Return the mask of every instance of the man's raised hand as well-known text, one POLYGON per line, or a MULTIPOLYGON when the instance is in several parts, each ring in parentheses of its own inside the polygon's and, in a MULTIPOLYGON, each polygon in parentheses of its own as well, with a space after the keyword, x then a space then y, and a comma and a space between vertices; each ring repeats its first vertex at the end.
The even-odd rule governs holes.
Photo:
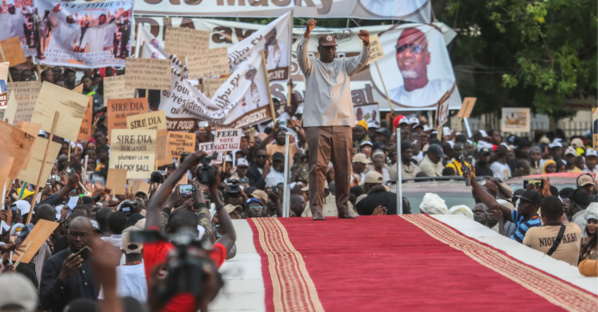
POLYGON ((369 44, 370 39, 370 35, 368 31, 364 30, 360 30, 360 32, 358 34, 359 38, 365 43, 363 44, 369 44))
POLYGON ((306 25, 306 29, 304 34, 304 38, 308 39, 311 32, 317 23, 317 22, 315 19, 311 18, 307 21, 306 25))

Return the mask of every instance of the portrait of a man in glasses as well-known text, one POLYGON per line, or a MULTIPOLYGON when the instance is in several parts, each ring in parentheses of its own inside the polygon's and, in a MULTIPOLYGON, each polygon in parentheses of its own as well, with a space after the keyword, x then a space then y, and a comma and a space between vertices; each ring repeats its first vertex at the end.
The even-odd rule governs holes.
POLYGON ((402 32, 397 41, 396 47, 396 60, 398 68, 403 78, 403 84, 389 91, 389 95, 392 100, 402 105, 423 107, 436 104, 444 94, 452 89, 452 82, 441 79, 428 80, 428 66, 431 60, 431 55, 428 49, 428 42, 424 33, 416 28, 407 28, 402 32))

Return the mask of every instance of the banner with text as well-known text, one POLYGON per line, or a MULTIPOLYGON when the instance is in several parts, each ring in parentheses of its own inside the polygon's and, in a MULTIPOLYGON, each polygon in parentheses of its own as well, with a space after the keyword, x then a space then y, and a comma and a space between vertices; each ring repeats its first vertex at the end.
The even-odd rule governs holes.
POLYGON ((86 68, 95 68, 111 66, 125 66, 125 58, 130 56, 130 49, 133 43, 133 1, 125 0, 90 2, 80 0, 69 2, 50 0, 34 0, 36 10, 42 14, 40 26, 39 50, 42 54, 40 62, 44 64, 86 68))
POLYGON ((133 130, 125 129, 116 129, 111 132, 110 139, 110 144, 111 150, 109 164, 109 169, 127 169, 127 179, 149 179, 155 167, 155 153, 157 134, 157 130, 137 129, 133 130))

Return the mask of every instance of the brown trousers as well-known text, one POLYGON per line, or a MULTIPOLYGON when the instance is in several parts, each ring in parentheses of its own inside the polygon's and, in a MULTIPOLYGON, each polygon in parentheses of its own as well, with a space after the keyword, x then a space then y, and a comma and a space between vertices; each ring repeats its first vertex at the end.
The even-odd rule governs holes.
POLYGON ((309 157, 308 161, 309 171, 309 203, 312 214, 316 211, 322 212, 326 174, 329 162, 332 162, 335 172, 335 193, 337 210, 340 212, 347 212, 349 208, 348 203, 350 191, 350 175, 352 140, 352 130, 350 126, 324 126, 320 127, 305 127, 307 141, 309 148, 309 157))

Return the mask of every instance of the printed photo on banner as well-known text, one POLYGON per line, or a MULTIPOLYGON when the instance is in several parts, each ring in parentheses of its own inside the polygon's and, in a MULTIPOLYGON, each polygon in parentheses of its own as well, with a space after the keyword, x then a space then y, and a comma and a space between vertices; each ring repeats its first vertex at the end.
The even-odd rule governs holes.
MULTIPOLYGON (((448 100, 457 102, 448 105, 451 109, 461 107, 460 97, 456 88, 455 78, 442 33, 437 28, 427 25, 420 25, 406 24, 386 32, 379 36, 384 48, 385 56, 378 61, 380 68, 384 68, 382 74, 391 100, 398 105, 412 108, 429 109, 435 109, 438 102, 445 94, 449 94, 448 100)), ((375 66, 369 66, 370 74, 375 85, 379 92, 384 94, 382 83, 380 76, 375 66)))
POLYGON ((502 123, 501 130, 504 132, 530 132, 530 120, 531 120, 529 108, 502 108, 502 123))
POLYGON ((125 66, 125 58, 130 56, 131 47, 134 34, 132 21, 133 17, 133 1, 110 1, 89 3, 77 1, 73 2, 66 2, 47 0, 35 0, 38 11, 43 13, 40 41, 41 61, 46 64, 88 68, 94 68, 110 66, 125 66))
POLYGON ((35 11, 34 8, 33 0, 3 0, 0 4, 0 41, 8 39, 12 37, 18 37, 22 46, 26 56, 32 56, 36 55, 36 43, 33 36, 34 30, 34 26, 33 24, 35 11))
POLYGON ((372 104, 354 105, 354 111, 356 122, 363 120, 367 122, 368 128, 380 128, 380 121, 379 106, 376 102, 372 104))
POLYGON ((6 109, 7 104, 8 100, 8 92, 7 83, 9 68, 9 63, 7 62, 2 62, 4 63, 0 63, 0 109, 6 109))

